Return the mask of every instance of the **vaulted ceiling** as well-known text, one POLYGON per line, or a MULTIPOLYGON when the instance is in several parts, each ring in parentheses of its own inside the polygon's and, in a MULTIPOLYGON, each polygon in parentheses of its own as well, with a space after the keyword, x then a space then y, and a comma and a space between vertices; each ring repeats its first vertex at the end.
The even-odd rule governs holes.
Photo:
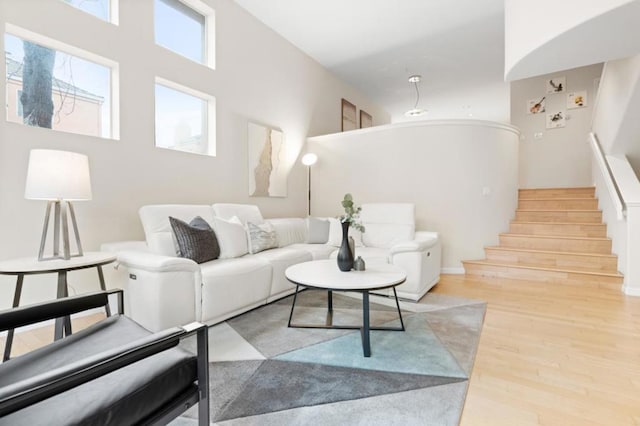
POLYGON ((393 121, 402 121, 405 111, 413 107, 416 97, 415 89, 407 80, 410 75, 419 74, 424 77, 419 86, 421 98, 419 107, 430 109, 430 99, 445 99, 448 93, 457 93, 455 101, 463 109, 472 109, 479 98, 465 99, 464 92, 472 93, 476 88, 502 84, 504 69, 504 0, 324 0, 320 1, 282 0, 235 0, 238 4, 317 61, 340 78, 366 94, 391 114, 393 121))

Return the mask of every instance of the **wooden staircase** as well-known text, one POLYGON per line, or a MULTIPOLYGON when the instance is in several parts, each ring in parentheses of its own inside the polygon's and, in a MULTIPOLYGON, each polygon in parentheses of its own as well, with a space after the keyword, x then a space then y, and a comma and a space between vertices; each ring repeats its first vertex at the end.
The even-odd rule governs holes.
POLYGON ((602 224, 602 212, 598 210, 598 202, 595 196, 595 187, 578 188, 520 189, 515 219, 511 222, 509 232, 499 235, 499 247, 485 247, 486 260, 463 261, 466 274, 517 279, 564 283, 592 282, 596 283, 619 284, 623 283, 623 277, 617 270, 617 256, 611 254, 612 245, 611 240, 606 237, 606 224, 602 224))

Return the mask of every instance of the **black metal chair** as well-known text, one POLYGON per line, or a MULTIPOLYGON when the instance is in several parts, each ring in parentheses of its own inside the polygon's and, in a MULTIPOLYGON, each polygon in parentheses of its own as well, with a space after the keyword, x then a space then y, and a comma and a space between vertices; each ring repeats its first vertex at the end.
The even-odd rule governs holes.
POLYGON ((95 308, 107 306, 110 292, 118 295, 118 312, 85 329, 33 351, 0 364, 0 425, 45 425, 92 424, 107 425, 166 424, 193 405, 198 404, 199 425, 209 425, 208 344, 207 326, 196 323, 152 333, 122 314, 122 290, 116 290, 65 298, 45 303, 16 308, 0 312, 0 332, 95 308), (193 354, 177 346, 180 340, 193 334, 197 334, 197 354, 193 354))

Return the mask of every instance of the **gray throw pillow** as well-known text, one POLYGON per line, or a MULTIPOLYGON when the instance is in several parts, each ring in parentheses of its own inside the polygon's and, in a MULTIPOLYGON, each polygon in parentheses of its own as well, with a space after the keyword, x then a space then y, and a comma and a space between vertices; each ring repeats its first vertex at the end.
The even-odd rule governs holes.
POLYGON ((220 254, 220 248, 215 233, 209 224, 198 215, 189 224, 173 217, 169 217, 169 219, 177 245, 177 256, 191 259, 200 264, 218 258, 220 254))
POLYGON ((322 244, 327 243, 329 238, 330 222, 325 219, 321 219, 313 217, 307 217, 307 223, 308 233, 306 243, 315 243, 322 244))

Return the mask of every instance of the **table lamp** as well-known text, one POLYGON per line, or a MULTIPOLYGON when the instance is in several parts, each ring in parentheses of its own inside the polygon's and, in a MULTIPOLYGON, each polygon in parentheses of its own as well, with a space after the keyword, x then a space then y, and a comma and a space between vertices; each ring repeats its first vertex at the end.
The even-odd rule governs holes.
POLYGON ((65 151, 41 149, 33 149, 30 153, 25 191, 25 198, 35 200, 48 200, 39 252, 38 260, 63 259, 68 260, 73 256, 82 256, 83 253, 74 210, 71 201, 88 200, 92 198, 88 159, 86 155, 65 151), (53 251, 53 257, 44 258, 44 253, 52 207, 54 211, 53 251), (72 255, 69 242, 69 224, 68 213, 70 217, 76 241, 77 253, 72 255), (60 252, 60 239, 62 235, 62 252, 60 252))
POLYGON ((317 162, 318 158, 315 153, 306 153, 302 158, 302 162, 308 169, 308 215, 311 216, 311 166, 317 162))

